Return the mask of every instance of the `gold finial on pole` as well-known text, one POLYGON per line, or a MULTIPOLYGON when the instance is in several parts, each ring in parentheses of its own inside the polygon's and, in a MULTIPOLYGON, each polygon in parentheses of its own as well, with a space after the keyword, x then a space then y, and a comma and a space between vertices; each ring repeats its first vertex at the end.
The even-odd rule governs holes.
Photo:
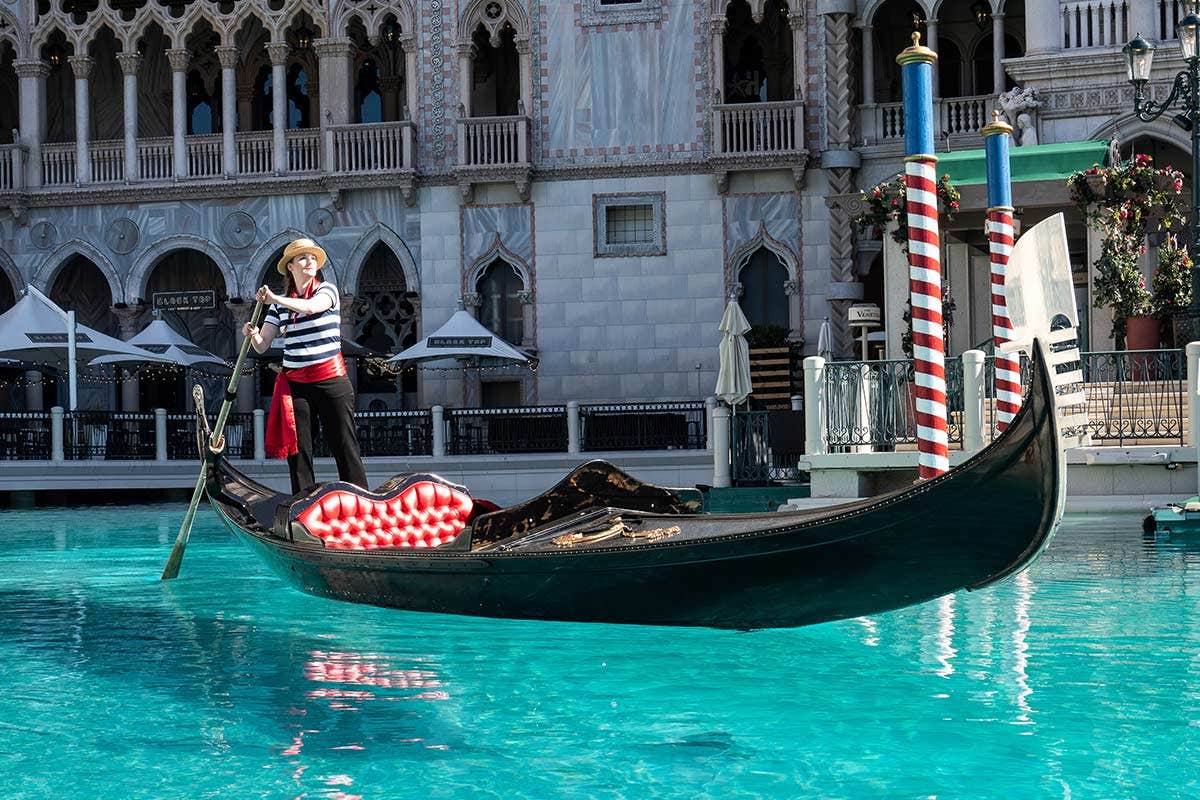
POLYGON ((912 45, 904 50, 897 56, 896 60, 898 64, 903 65, 909 63, 920 62, 935 63, 938 57, 936 52, 920 44, 921 35, 919 31, 914 31, 911 37, 912 45))
POLYGON ((980 134, 985 137, 991 135, 1003 133, 1012 134, 1013 128, 1007 122, 1002 120, 1000 109, 993 109, 992 114, 993 120, 981 129, 980 134))

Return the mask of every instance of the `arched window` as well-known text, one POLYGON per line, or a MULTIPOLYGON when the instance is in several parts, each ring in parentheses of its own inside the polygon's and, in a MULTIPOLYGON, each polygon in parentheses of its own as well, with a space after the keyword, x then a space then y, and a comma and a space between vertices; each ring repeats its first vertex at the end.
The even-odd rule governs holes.
POLYGON ((755 24, 749 4, 741 0, 729 4, 726 14, 727 22, 724 44, 724 103, 739 103, 793 100, 795 96, 791 29, 788 24, 786 4, 772 0, 764 6, 762 22, 755 24))
MULTIPOLYGON (((416 342, 416 313, 409 296, 402 267, 397 257, 388 246, 380 242, 373 247, 362 266, 352 309, 355 342, 379 353, 395 354, 416 342)), ((358 391, 360 395, 375 393, 394 393, 396 388, 391 377, 374 374, 361 360, 358 366, 358 391)), ((406 394, 415 394, 417 387, 416 371, 408 370, 402 373, 400 390, 406 394)))
POLYGON ((188 135, 205 135, 219 132, 217 100, 209 91, 200 72, 194 70, 188 73, 187 82, 188 135))
POLYGON ((304 67, 298 63, 293 63, 287 73, 287 95, 288 113, 287 128, 292 129, 306 129, 311 127, 310 112, 310 105, 308 89, 308 79, 304 67))
POLYGON ((382 94, 380 82, 380 73, 378 65, 373 59, 365 59, 359 68, 355 90, 355 106, 359 124, 383 122, 382 99, 382 94))
POLYGON ((785 328, 789 328, 788 301, 783 287, 788 278, 787 269, 776 254, 764 247, 760 247, 752 255, 739 274, 739 278, 743 291, 739 304, 749 323, 753 326, 771 325, 785 328))
POLYGON ((938 44, 938 59, 937 64, 940 94, 944 97, 963 97, 963 62, 962 55, 957 45, 951 40, 946 37, 939 37, 938 44))
POLYGON ((512 344, 519 346, 524 336, 523 308, 519 295, 523 288, 523 282, 515 267, 502 259, 497 258, 482 273, 477 283, 477 290, 481 298, 479 321, 486 327, 512 344))
POLYGON ((508 25, 500 33, 500 47, 494 47, 485 28, 480 24, 474 35, 475 56, 472 71, 471 116, 511 116, 517 114, 520 97, 520 62, 514 39, 514 30, 508 25))

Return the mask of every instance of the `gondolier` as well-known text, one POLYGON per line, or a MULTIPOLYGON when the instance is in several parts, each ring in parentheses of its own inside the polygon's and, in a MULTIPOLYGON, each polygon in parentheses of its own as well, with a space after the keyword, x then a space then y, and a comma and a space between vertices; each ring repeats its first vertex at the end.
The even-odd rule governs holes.
POLYGON ((278 295, 265 285, 258 290, 257 300, 270 304, 261 329, 246 323, 242 331, 259 354, 267 350, 276 336, 283 334, 283 367, 276 380, 266 433, 266 453, 269 458, 287 458, 293 494, 316 484, 313 461, 313 425, 318 418, 337 465, 339 479, 366 488, 367 481, 359 450, 354 423, 355 394, 347 375, 340 342, 340 297, 336 285, 320 277, 326 261, 326 252, 312 240, 301 238, 288 243, 276 268, 285 278, 284 295, 278 295))

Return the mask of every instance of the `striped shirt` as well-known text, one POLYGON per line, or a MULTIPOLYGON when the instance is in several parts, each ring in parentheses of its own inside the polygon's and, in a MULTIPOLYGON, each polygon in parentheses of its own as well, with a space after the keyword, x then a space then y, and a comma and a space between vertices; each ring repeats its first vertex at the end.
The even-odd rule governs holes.
POLYGON ((340 331, 341 316, 339 292, 334 283, 326 281, 320 284, 313 293, 314 298, 324 294, 332 298, 332 307, 317 314, 303 315, 276 304, 271 304, 264 319, 264 324, 274 324, 283 337, 284 356, 282 365, 284 369, 296 369, 308 367, 334 357, 341 352, 340 331))

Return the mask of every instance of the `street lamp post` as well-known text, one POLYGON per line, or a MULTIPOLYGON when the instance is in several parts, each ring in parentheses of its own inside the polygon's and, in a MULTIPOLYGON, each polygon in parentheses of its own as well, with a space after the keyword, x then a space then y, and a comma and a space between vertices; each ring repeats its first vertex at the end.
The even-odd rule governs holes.
POLYGON ((1175 123, 1192 135, 1192 211, 1188 251, 1192 264, 1192 298, 1186 315, 1193 327, 1200 325, 1200 16, 1193 11, 1178 22, 1176 28, 1186 66, 1175 77, 1170 95, 1160 103, 1147 96, 1155 47, 1138 35, 1123 48, 1127 63, 1128 79, 1135 88, 1134 113, 1141 121, 1150 122, 1161 116, 1178 102, 1181 112, 1172 119, 1175 123))

